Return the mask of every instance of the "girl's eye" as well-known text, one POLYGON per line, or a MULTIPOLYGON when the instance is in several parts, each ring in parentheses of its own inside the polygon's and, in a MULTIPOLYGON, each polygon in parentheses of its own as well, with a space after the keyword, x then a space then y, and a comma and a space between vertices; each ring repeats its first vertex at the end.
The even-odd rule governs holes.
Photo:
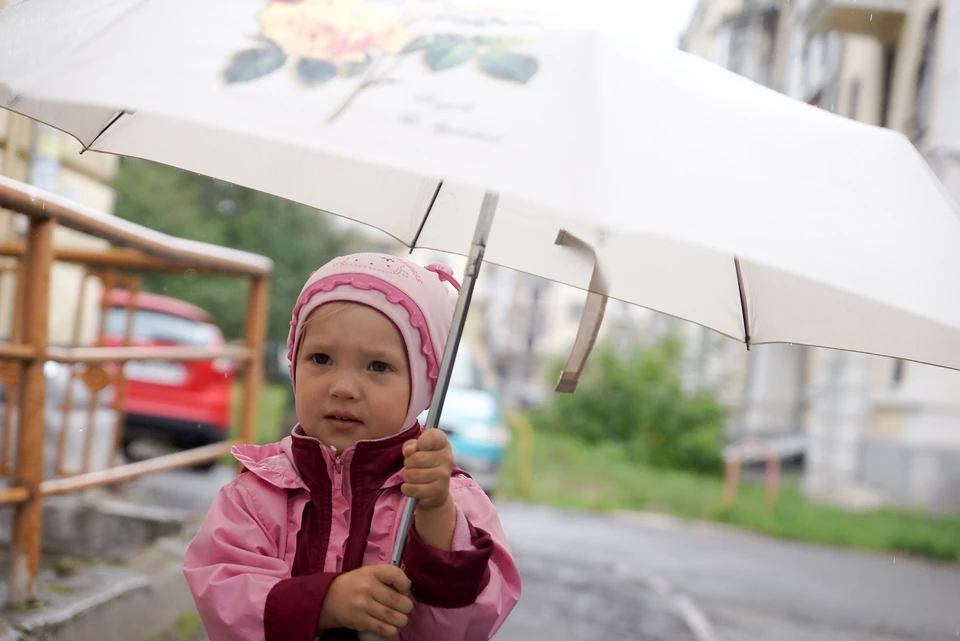
POLYGON ((310 358, 313 362, 319 365, 325 365, 330 363, 330 358, 328 355, 321 353, 315 354, 310 358))
POLYGON ((382 361, 375 361, 370 364, 370 369, 376 372, 380 373, 384 373, 390 371, 390 366, 382 361))

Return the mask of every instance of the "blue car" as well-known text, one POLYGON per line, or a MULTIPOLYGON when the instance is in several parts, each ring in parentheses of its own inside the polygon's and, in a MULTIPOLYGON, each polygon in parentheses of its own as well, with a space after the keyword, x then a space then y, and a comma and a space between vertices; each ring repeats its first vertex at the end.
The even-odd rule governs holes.
MULTIPOLYGON (((498 488, 498 475, 504 452, 510 438, 510 434, 503 417, 497 394, 484 386, 473 355, 468 346, 460 345, 438 427, 446 433, 451 444, 457 465, 472 476, 485 492, 492 494, 498 488)), ((426 410, 420 417, 421 423, 425 423, 428 414, 426 410)))

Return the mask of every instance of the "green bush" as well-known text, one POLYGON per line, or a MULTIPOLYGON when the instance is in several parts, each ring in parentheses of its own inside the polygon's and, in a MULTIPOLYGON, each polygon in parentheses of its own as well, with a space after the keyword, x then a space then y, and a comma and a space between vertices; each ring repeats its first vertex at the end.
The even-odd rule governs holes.
POLYGON ((722 468, 723 428, 727 413, 711 393, 686 394, 681 383, 681 344, 676 338, 668 337, 650 348, 619 354, 608 345, 598 345, 575 393, 553 395, 551 404, 533 414, 532 419, 536 427, 572 435, 591 443, 607 442, 622 445, 634 461, 657 467, 682 469, 704 473, 714 473, 722 468))

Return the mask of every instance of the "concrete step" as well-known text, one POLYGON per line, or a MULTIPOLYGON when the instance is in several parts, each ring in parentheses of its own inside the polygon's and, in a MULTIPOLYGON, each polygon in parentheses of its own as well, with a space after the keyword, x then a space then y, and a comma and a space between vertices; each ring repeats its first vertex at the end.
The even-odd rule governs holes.
POLYGON ((7 608, 0 616, 0 641, 140 641, 173 629, 180 618, 193 612, 193 601, 182 575, 182 564, 188 536, 162 539, 129 558, 124 564, 78 566, 69 570, 46 568, 39 577, 39 602, 29 608, 19 609, 7 608))

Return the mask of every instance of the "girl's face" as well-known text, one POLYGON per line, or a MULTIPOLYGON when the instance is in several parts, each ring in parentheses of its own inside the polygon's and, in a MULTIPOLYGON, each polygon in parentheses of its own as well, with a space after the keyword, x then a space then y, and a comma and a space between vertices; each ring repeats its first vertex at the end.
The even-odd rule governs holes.
POLYGON ((298 419, 304 432, 341 452, 358 441, 388 437, 402 430, 410 396, 410 376, 406 350, 399 331, 387 317, 374 309, 360 304, 338 302, 323 305, 313 312, 306 322, 296 361, 296 381, 295 400, 298 419))

